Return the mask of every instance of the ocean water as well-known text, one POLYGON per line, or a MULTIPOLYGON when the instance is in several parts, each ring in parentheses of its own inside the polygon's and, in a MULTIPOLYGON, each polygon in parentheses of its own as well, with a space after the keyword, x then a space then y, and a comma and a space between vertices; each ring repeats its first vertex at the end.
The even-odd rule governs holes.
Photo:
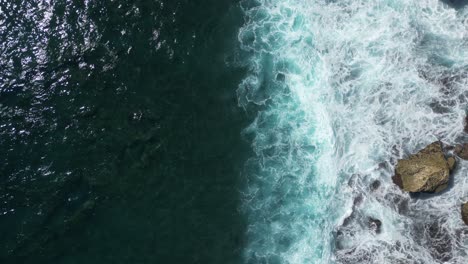
POLYGON ((242 1, 241 5, 247 19, 239 34, 240 46, 252 56, 246 59, 250 71, 237 90, 240 107, 259 109, 255 119, 242 133, 250 140, 255 153, 245 165, 247 178, 243 194, 243 211, 247 218, 247 245, 244 253, 245 263, 466 263, 468 259, 467 229, 460 218, 460 204, 468 199, 467 162, 459 161, 450 188, 439 195, 422 195, 411 197, 398 189, 391 181, 396 160, 421 149, 429 143, 439 140, 446 144, 454 144, 466 141, 468 137, 463 131, 468 95, 468 9, 461 1, 448 3, 435 0, 384 0, 308 0, 266 1, 242 1))
POLYGON ((235 1, 208 0, 201 5, 199 1, 183 0, 92 1, 84 0, 1 0, 0 8, 0 264, 59 263, 241 263, 245 229, 245 221, 239 210, 241 181, 239 176, 250 148, 239 132, 252 121, 238 104, 235 90, 245 74, 245 67, 230 67, 226 63, 236 60, 238 46, 237 33, 243 22, 242 10, 235 1))
POLYGON ((331 264, 468 263, 468 229, 460 218, 460 204, 468 200, 468 162, 459 159, 448 189, 440 194, 407 195, 391 182, 396 161, 439 139, 447 146, 468 141, 468 134, 463 132, 468 106, 468 2, 463 0, 143 0, 128 1, 54 0, 0 1, 0 263, 96 263, 331 264))

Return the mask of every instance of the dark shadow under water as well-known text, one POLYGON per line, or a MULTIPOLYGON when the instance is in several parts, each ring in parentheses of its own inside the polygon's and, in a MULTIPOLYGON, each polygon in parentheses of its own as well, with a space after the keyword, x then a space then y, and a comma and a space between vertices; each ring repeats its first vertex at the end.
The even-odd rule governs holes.
POLYGON ((445 3, 446 3, 451 6, 458 9, 463 8, 468 4, 468 0, 440 0, 445 3))
POLYGON ((13 1, 3 5, 0 18, 0 80, 0 185, 0 263, 240 263, 245 223, 239 212, 240 172, 246 157, 250 156, 249 147, 240 137, 240 131, 250 122, 248 116, 238 107, 235 91, 244 73, 243 68, 227 67, 226 62, 234 61, 237 32, 243 18, 235 1, 210 0, 201 5, 191 1, 143 1, 99 1, 86 3, 79 1, 57 1, 48 6, 21 1, 13 1))

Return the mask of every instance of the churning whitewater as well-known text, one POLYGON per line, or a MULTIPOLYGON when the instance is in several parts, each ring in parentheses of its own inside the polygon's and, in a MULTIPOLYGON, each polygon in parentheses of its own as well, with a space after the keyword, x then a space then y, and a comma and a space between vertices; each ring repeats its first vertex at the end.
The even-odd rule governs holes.
POLYGON ((237 93, 240 107, 259 109, 255 121, 242 133, 251 142, 256 155, 246 163, 246 181, 243 210, 248 220, 247 247, 245 251, 245 263, 468 263, 468 231, 460 217, 460 204, 468 199, 468 161, 459 161, 449 190, 436 195, 422 195, 412 198, 393 184, 391 179, 396 160, 416 152, 437 139, 448 144, 455 144, 468 139, 463 132, 463 123, 468 105, 468 7, 455 8, 437 0, 257 0, 246 0, 241 2, 247 21, 239 33, 241 48, 249 54, 250 73, 239 86, 237 93))

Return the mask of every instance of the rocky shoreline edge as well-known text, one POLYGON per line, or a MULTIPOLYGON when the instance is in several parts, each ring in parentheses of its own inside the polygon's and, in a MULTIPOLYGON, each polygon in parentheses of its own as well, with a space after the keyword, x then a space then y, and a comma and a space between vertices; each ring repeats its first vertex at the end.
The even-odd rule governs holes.
MULTIPOLYGON (((445 145, 439 140, 428 145, 424 148, 416 153, 411 155, 407 158, 399 159, 395 167, 395 172, 392 178, 393 182, 404 191, 410 193, 439 193, 447 188, 452 172, 456 165, 458 159, 468 160, 468 143, 463 143, 455 146, 445 145)), ((461 204, 460 209, 461 218, 466 225, 468 225, 468 201, 461 204)), ((468 133, 468 115, 465 121, 464 133, 468 133)))

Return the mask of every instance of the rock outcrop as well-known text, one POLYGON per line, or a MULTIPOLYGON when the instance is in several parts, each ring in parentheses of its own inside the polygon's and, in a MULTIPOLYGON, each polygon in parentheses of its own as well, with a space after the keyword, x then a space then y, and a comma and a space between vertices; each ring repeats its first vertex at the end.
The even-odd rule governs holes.
POLYGON ((461 212, 462 216, 462 219, 467 226, 468 224, 468 202, 467 202, 463 204, 462 203, 462 208, 461 212))
POLYGON ((393 177, 393 181, 404 190, 410 192, 440 192, 446 188, 449 180, 450 172, 455 165, 455 159, 452 157, 446 159, 443 152, 440 142, 434 142, 415 154, 406 159, 398 160, 395 170, 395 176, 393 177))
POLYGON ((467 160, 468 160, 468 143, 466 143, 464 144, 458 145, 456 146, 454 151, 456 155, 462 159, 467 160))
POLYGON ((448 156, 447 161, 449 168, 449 170, 452 171, 455 167, 456 161, 454 157, 449 157, 448 156))

